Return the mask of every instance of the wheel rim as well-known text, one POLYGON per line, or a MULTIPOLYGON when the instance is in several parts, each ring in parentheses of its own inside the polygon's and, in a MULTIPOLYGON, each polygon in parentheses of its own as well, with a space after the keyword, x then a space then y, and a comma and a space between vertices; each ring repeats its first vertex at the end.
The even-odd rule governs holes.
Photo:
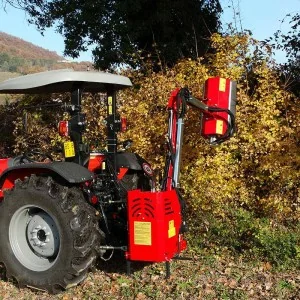
POLYGON ((19 262, 27 268, 33 271, 44 271, 50 269, 55 263, 58 256, 60 245, 60 240, 58 228, 53 219, 47 212, 36 206, 27 205, 18 209, 12 216, 9 227, 9 242, 14 253, 19 262))

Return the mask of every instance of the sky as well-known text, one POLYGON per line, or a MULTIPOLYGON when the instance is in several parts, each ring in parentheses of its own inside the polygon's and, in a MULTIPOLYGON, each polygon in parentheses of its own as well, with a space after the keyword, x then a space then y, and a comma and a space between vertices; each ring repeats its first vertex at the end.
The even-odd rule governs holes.
MULTIPOLYGON (((237 28, 247 29, 252 31, 253 37, 259 40, 263 40, 273 35, 279 29, 285 31, 289 28, 287 22, 283 23, 280 21, 289 13, 300 12, 300 0, 220 0, 224 12, 221 17, 223 25, 230 22, 234 24, 237 20, 237 28), (234 11, 239 13, 234 19, 234 11)), ((64 39, 60 34, 56 33, 54 29, 48 29, 43 36, 37 31, 34 25, 29 25, 26 20, 26 16, 24 12, 7 5, 4 11, 0 1, 0 31, 10 34, 52 51, 56 51, 59 55, 63 55, 64 45, 64 39)), ((80 54, 79 61, 92 61, 91 51, 80 54)), ((274 58, 279 62, 283 62, 286 60, 284 53, 278 52, 274 58)), ((72 59, 67 57, 67 59, 72 59)))

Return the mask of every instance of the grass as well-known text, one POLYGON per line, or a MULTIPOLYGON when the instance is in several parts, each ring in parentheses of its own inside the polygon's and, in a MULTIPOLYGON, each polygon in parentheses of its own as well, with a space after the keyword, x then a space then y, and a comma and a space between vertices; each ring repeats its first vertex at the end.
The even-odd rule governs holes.
POLYGON ((205 252, 202 256, 195 256, 191 253, 186 254, 194 257, 192 261, 172 261, 171 266, 171 276, 169 280, 165 279, 165 271, 164 264, 133 264, 133 275, 129 277, 125 274, 125 261, 118 258, 110 262, 110 268, 104 268, 103 264, 99 264, 96 271, 89 274, 88 278, 81 285, 58 295, 52 295, 42 292, 33 291, 29 289, 19 289, 14 285, 4 280, 0 281, 0 299, 61 299, 65 300, 88 299, 231 299, 300 299, 300 277, 299 270, 293 269, 281 271, 271 268, 265 268, 265 263, 258 260, 254 263, 247 262, 240 256, 209 254, 205 252), (206 256, 212 256, 211 260, 206 256))
POLYGON ((300 234, 299 226, 287 227, 277 224, 276 228, 266 219, 256 219, 255 216, 244 211, 235 211, 228 221, 224 220, 208 219, 205 235, 201 232, 201 228, 191 227, 191 232, 187 236, 189 243, 189 250, 182 255, 192 260, 175 260, 171 262, 171 279, 165 279, 165 263, 155 264, 136 262, 132 263, 132 276, 126 276, 126 262, 122 255, 117 255, 107 262, 99 262, 94 273, 89 273, 88 278, 81 285, 55 296, 26 289, 19 290, 15 285, 5 280, 2 272, 0 284, 0 299, 61 299, 65 300, 90 299, 196 299, 228 299, 232 300, 263 299, 300 299, 300 275, 299 268, 300 264, 298 251, 300 234))

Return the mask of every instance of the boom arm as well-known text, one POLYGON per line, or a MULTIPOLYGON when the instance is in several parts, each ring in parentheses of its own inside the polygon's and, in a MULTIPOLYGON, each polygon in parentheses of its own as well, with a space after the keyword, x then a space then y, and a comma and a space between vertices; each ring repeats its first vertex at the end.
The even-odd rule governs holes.
POLYGON ((235 99, 236 83, 219 77, 209 79, 206 83, 206 88, 205 95, 213 96, 214 99, 209 98, 201 101, 190 94, 189 90, 185 88, 181 89, 177 89, 172 92, 168 102, 169 118, 169 124, 167 138, 168 150, 164 173, 164 178, 162 182, 162 190, 168 191, 179 187, 179 178, 182 148, 184 125, 184 117, 186 112, 187 104, 200 110, 202 114, 202 124, 201 135, 210 139, 210 143, 213 145, 221 144, 232 136, 235 131, 235 99), (217 90, 212 91, 216 86, 216 80, 219 84, 217 90), (205 101, 211 105, 206 104, 202 101, 205 101))

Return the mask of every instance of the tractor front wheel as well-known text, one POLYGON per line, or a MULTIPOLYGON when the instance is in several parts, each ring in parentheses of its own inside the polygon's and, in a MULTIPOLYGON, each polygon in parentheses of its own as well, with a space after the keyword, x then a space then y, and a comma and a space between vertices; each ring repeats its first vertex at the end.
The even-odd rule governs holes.
POLYGON ((5 265, 7 278, 16 280, 20 287, 33 287, 55 293, 80 283, 86 276, 87 272, 94 263, 97 255, 97 247, 103 242, 104 236, 98 227, 95 211, 85 200, 81 190, 76 187, 66 187, 54 182, 52 178, 40 177, 33 175, 23 181, 17 180, 13 189, 5 193, 4 199, 0 205, 0 261, 5 265))

